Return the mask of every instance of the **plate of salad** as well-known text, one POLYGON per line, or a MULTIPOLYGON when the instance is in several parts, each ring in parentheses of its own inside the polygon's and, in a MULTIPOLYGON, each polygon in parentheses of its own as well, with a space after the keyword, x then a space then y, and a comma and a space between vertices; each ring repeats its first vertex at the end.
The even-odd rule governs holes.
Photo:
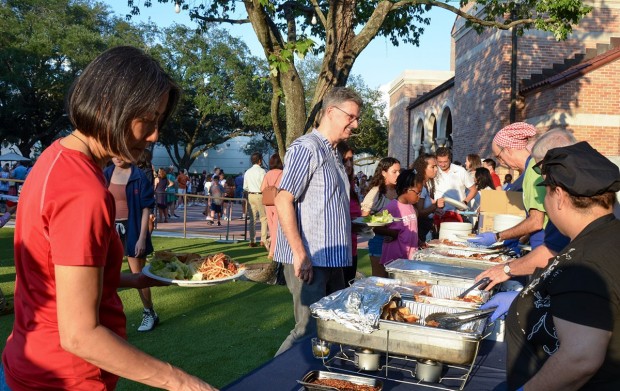
POLYGON ((186 287, 202 287, 215 285, 235 280, 245 274, 245 268, 234 262, 226 254, 220 253, 211 255, 185 263, 180 260, 175 256, 155 259, 143 268, 142 273, 153 279, 174 285, 186 287))
POLYGON ((352 222, 372 227, 385 226, 395 221, 394 217, 386 210, 373 215, 369 215, 364 217, 359 217, 352 222))

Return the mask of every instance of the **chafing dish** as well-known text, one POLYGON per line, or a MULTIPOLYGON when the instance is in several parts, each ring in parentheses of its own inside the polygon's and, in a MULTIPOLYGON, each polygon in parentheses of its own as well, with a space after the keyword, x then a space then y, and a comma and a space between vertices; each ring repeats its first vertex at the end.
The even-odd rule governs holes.
POLYGON ((420 317, 420 322, 415 324, 381 320, 380 319, 378 329, 369 334, 362 333, 348 328, 333 321, 317 319, 318 336, 322 339, 335 343, 361 348, 371 349, 397 355, 428 359, 455 365, 468 364, 473 362, 477 353, 478 345, 481 339, 487 323, 486 319, 477 320, 466 324, 457 331, 435 328, 424 325, 424 320, 429 314, 439 312, 455 313, 465 311, 465 309, 421 303, 410 300, 403 299, 402 304, 408 306, 410 311, 420 317))

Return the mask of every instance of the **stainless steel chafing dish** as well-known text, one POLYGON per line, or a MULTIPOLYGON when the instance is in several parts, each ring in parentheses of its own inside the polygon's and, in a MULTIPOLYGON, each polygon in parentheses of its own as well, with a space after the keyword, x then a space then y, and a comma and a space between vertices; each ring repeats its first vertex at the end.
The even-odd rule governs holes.
POLYGON ((486 319, 478 320, 466 324, 457 331, 442 329, 424 325, 424 318, 431 313, 440 312, 454 313, 466 311, 465 309, 427 304, 404 299, 401 304, 408 306, 412 313, 420 316, 421 323, 414 324, 380 320, 378 329, 369 334, 350 329, 333 321, 317 319, 318 333, 319 338, 335 343, 386 352, 392 354, 433 360, 445 363, 459 365, 472 363, 476 357, 478 346, 486 326, 486 319))

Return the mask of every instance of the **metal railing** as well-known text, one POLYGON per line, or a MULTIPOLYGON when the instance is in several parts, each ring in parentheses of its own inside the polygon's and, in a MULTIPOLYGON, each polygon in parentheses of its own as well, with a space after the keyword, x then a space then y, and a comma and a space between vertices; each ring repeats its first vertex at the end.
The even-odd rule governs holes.
MULTIPOLYGON (((155 197, 163 195, 165 196, 174 195, 178 200, 182 199, 184 206, 182 210, 183 226, 183 237, 186 238, 188 233, 188 206, 192 203, 196 202, 191 200, 202 200, 206 203, 205 210, 208 206, 210 210, 211 201, 215 199, 222 200, 222 205, 227 203, 225 214, 228 218, 226 220, 225 234, 223 240, 227 241, 231 240, 231 225, 233 210, 233 205, 240 204, 243 210, 249 210, 247 198, 223 197, 216 197, 197 194, 177 193, 156 192, 155 197)), ((243 218, 243 229, 242 236, 243 240, 247 240, 247 236, 248 226, 247 219, 243 218)), ((178 207, 175 211, 179 211, 178 207)))

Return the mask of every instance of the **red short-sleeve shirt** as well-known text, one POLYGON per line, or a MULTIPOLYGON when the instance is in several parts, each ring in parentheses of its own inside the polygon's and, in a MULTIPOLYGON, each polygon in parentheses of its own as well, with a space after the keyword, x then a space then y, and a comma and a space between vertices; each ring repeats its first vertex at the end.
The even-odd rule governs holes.
POLYGON ((64 148, 57 140, 38 159, 22 189, 19 202, 19 211, 15 229, 14 242, 16 274, 15 299, 15 319, 12 333, 8 338, 3 355, 3 362, 9 386, 13 391, 51 388, 81 390, 95 390, 114 389, 118 377, 106 372, 61 348, 58 331, 54 266, 103 267, 104 281, 99 314, 100 323, 122 337, 126 337, 125 318, 121 301, 117 293, 123 254, 121 242, 114 228, 114 199, 107 189, 101 169, 82 153, 64 148))

